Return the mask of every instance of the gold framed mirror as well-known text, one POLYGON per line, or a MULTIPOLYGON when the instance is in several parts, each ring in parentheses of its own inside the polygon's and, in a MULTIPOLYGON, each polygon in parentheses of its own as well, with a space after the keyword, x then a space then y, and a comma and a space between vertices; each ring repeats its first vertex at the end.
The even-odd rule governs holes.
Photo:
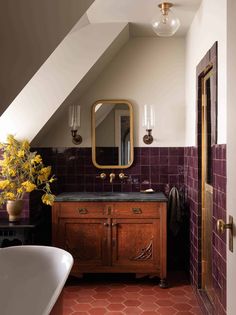
POLYGON ((93 104, 92 109, 92 160, 95 167, 102 169, 124 169, 129 167, 132 165, 134 156, 133 139, 133 111, 132 104, 126 100, 98 100, 93 104))

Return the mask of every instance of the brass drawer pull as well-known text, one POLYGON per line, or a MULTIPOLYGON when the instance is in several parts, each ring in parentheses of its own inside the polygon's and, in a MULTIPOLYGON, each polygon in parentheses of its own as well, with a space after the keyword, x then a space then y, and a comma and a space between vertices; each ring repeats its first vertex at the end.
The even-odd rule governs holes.
POLYGON ((117 223, 112 223, 112 227, 117 226, 119 224, 117 223))
POLYGON ((140 208, 132 208, 132 212, 135 214, 141 214, 142 213, 142 209, 140 208))
POLYGON ((106 222, 102 224, 105 226, 106 227, 110 226, 109 225, 109 223, 106 222))
POLYGON ((78 210, 80 215, 81 214, 87 214, 88 212, 89 211, 85 208, 80 208, 78 210))

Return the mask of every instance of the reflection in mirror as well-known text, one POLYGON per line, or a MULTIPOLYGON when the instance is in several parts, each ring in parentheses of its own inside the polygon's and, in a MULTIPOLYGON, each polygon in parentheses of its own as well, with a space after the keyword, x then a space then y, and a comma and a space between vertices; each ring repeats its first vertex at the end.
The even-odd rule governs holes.
POLYGON ((102 100, 97 102, 93 105, 92 112, 92 146, 93 162, 96 167, 101 168, 127 168, 132 164, 133 160, 133 118, 132 107, 129 102, 121 100, 102 100))

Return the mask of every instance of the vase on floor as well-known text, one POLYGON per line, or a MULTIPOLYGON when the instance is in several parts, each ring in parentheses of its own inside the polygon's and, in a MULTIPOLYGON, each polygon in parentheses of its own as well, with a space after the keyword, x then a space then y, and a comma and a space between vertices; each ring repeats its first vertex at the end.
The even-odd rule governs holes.
POLYGON ((17 200, 8 200, 6 204, 6 209, 8 213, 9 217, 9 221, 11 222, 15 222, 20 220, 24 205, 24 201, 23 199, 19 199, 17 200))

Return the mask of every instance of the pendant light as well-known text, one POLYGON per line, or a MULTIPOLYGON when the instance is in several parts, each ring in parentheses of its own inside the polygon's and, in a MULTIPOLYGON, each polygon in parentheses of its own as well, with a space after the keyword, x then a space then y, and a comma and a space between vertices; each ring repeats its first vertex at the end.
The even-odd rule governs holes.
POLYGON ((180 25, 180 21, 170 9, 174 5, 171 3, 167 2, 163 2, 158 5, 158 8, 159 6, 161 12, 158 18, 155 18, 152 22, 152 27, 155 32, 158 36, 165 37, 169 37, 175 34, 178 29, 180 25))

